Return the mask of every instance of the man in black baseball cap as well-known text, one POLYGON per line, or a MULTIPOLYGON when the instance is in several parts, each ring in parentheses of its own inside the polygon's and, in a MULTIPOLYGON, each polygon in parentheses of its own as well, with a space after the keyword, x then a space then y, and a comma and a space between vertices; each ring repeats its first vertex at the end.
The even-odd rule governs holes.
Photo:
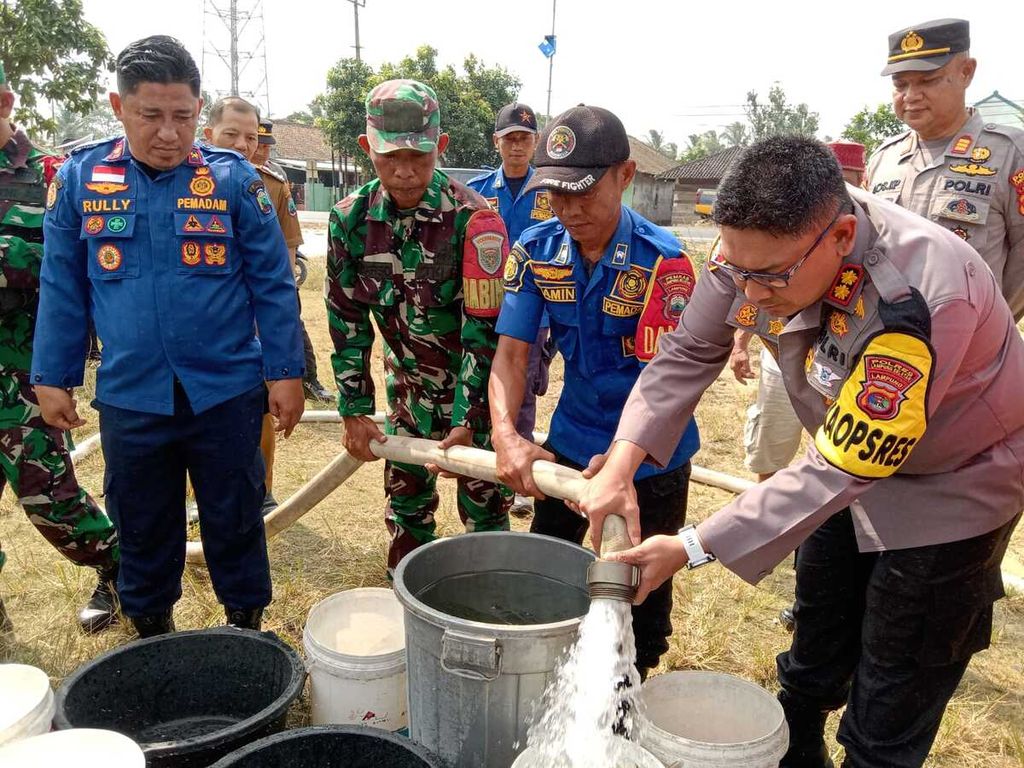
MULTIPOLYGON (((499 341, 489 382, 489 402, 499 479, 519 493, 536 497, 531 531, 581 543, 588 523, 557 499, 545 499, 532 480, 531 464, 541 458, 582 470, 609 449, 624 403, 643 366, 654 355, 660 334, 676 325, 694 287, 694 271, 675 236, 623 205, 620 199, 636 175, 626 132, 620 120, 606 109, 580 105, 552 119, 541 136, 533 159, 537 168, 526 188, 548 191, 555 218, 523 231, 506 261, 503 303, 497 326, 499 341), (549 314, 551 334, 565 362, 563 391, 552 418, 549 438, 543 449, 517 433, 515 426, 526 384, 527 356, 544 312, 549 314)), ((639 506, 639 523, 634 517, 628 532, 635 543, 657 533, 674 534, 684 524, 691 456, 698 448, 697 428, 691 420, 679 445, 664 467, 644 466, 633 478, 639 506)), ((639 676, 657 665, 671 631, 672 587, 668 581, 633 611, 639 676)), ((597 550, 602 531, 591 531, 597 550)))

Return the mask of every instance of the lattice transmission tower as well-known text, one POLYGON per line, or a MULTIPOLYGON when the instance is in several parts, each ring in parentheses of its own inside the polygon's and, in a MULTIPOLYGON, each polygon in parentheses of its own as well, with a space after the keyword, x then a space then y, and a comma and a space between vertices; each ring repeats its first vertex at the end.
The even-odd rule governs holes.
POLYGON ((201 67, 203 87, 214 98, 230 95, 238 95, 256 104, 264 115, 270 115, 270 105, 263 7, 263 0, 204 0, 203 21, 203 51, 201 67))

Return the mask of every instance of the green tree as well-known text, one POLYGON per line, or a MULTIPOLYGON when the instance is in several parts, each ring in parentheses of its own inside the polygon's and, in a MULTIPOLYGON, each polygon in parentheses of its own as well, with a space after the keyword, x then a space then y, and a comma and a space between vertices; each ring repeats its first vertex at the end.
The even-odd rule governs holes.
POLYGON ((95 108, 83 115, 64 108, 59 109, 54 117, 54 132, 55 144, 61 145, 76 141, 86 141, 95 140, 116 135, 123 133, 122 125, 115 116, 109 102, 105 100, 99 100, 95 108))
POLYGON ((497 164, 499 160, 491 139, 495 116, 501 107, 515 100, 520 84, 519 79, 501 67, 488 67, 472 54, 465 58, 461 73, 452 66, 438 67, 437 50, 429 46, 420 46, 415 53, 396 62, 383 63, 376 72, 365 63, 343 58, 328 72, 328 89, 315 102, 324 114, 317 121, 341 152, 354 158, 365 171, 369 169, 368 162, 357 144, 357 138, 365 129, 364 97, 376 85, 386 80, 398 78, 416 79, 433 87, 439 99, 442 129, 450 134, 450 143, 442 162, 447 166, 474 167, 497 164))
POLYGON ((852 117, 843 130, 841 137, 864 145, 869 157, 884 139, 898 134, 906 130, 905 126, 896 116, 890 104, 882 102, 873 111, 867 106, 852 117))
POLYGON ((40 109, 45 105, 76 114, 87 114, 95 108, 102 89, 103 72, 112 70, 112 58, 104 37, 98 28, 84 20, 81 0, 0 0, 0 59, 4 63, 9 84, 18 97, 15 120, 30 130, 43 131, 55 137, 56 121, 43 115, 40 109))
POLYGON ((725 149, 715 131, 710 130, 700 134, 693 134, 688 137, 688 144, 679 155, 680 162, 692 162, 725 149))
POLYGON ((728 125, 720 132, 719 137, 723 144, 727 147, 741 147, 748 146, 750 142, 750 133, 748 125, 740 121, 736 121, 728 125))
POLYGON ((656 151, 671 159, 676 160, 678 153, 678 145, 673 142, 665 142, 663 133, 654 129, 650 129, 648 133, 648 138, 642 141, 656 151))
POLYGON ((769 91, 767 104, 759 102, 757 92, 752 90, 747 93, 747 102, 744 109, 752 130, 752 139, 756 141, 775 135, 799 135, 813 137, 818 130, 819 116, 817 112, 811 112, 806 104, 793 105, 788 102, 783 87, 776 82, 769 91))

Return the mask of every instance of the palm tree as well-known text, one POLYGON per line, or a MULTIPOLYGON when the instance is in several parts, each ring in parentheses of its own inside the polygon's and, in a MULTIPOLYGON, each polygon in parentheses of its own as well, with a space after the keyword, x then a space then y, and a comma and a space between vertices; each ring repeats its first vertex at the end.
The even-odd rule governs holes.
POLYGON ((750 141, 750 133, 747 125, 742 122, 738 121, 727 125, 720 135, 722 142, 728 147, 747 146, 750 141))

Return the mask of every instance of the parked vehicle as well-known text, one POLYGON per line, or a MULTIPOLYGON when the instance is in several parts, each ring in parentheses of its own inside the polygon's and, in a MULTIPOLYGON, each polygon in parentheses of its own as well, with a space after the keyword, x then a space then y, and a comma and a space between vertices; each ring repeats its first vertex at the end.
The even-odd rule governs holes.
POLYGON ((701 188, 696 191, 694 210, 695 213, 706 219, 710 218, 717 195, 717 189, 705 189, 701 188))
POLYGON ((308 274, 308 258, 297 248, 295 257, 294 274, 296 286, 299 287, 303 284, 308 274))

